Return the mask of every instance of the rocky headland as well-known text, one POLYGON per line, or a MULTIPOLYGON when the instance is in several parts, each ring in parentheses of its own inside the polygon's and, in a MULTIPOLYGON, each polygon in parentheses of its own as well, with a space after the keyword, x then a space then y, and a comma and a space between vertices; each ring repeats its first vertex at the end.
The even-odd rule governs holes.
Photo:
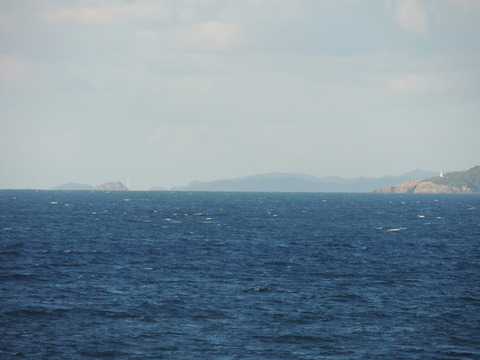
POLYGON ((392 186, 385 187, 378 189, 374 190, 374 192, 381 193, 426 193, 437 194, 444 193, 444 194, 451 193, 470 193, 474 192, 469 188, 463 185, 461 188, 445 185, 441 185, 428 181, 416 180, 418 181, 405 181, 400 184, 392 186))
POLYGON ((129 189, 124 185, 120 182, 108 182, 96 186, 92 188, 92 190, 101 191, 129 191, 129 189))
POLYGON ((442 194, 459 194, 480 193, 480 165, 470 169, 471 170, 454 172, 423 180, 409 181, 405 181, 397 185, 384 187, 374 190, 377 193, 419 193, 442 194))

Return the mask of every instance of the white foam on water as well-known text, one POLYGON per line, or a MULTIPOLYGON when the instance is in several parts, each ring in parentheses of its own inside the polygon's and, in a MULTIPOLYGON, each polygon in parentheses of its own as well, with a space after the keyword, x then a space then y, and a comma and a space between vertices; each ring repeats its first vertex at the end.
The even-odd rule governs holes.
POLYGON ((406 227, 402 227, 398 228, 395 228, 387 230, 387 231, 392 232, 399 231, 407 229, 406 227))

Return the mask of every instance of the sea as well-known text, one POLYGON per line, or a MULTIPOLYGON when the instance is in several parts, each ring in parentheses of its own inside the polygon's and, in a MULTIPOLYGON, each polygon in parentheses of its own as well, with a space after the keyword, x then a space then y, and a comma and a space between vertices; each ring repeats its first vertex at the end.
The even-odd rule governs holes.
POLYGON ((135 192, 1 190, 0 195, 0 359, 421 359, 480 359, 480 195, 312 193, 135 192))

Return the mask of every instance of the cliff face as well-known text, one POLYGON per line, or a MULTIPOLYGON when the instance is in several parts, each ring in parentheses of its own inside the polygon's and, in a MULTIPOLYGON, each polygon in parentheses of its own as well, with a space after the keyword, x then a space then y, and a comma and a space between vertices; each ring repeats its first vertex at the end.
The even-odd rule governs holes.
POLYGON ((407 181, 395 186, 381 188, 373 191, 379 193, 425 193, 438 194, 442 193, 445 194, 452 193, 450 194, 472 193, 473 191, 469 188, 465 186, 460 187, 456 187, 445 185, 436 184, 429 181, 425 181, 420 180, 416 181, 407 181))
POLYGON ((94 187, 93 188, 92 190, 111 191, 128 191, 129 189, 120 182, 109 182, 107 183, 101 184, 94 187))

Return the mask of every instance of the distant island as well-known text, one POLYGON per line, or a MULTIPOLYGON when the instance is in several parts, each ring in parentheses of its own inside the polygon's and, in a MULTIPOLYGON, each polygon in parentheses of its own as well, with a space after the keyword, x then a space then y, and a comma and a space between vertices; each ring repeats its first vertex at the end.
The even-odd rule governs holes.
POLYGON ((124 185, 120 182, 108 182, 96 186, 92 188, 92 190, 97 191, 129 191, 129 189, 124 185))
POLYGON ((109 182, 94 186, 85 184, 73 183, 69 183, 57 186, 52 189, 54 190, 60 190, 77 191, 84 190, 107 191, 128 191, 129 189, 124 185, 120 182, 109 182))
POLYGON ((445 174, 441 173, 439 176, 427 178, 423 180, 411 181, 405 181, 397 185, 383 187, 375 190, 374 192, 381 193, 455 193, 459 194, 480 193, 480 166, 476 166, 466 171, 458 171, 445 174))
POLYGON ((353 179, 349 179, 338 177, 319 177, 311 175, 294 173, 272 173, 206 182, 195 181, 184 187, 177 187, 170 190, 177 191, 221 191, 244 192, 371 192, 376 189, 381 187, 390 186, 405 181, 411 181, 433 176, 437 173, 433 172, 420 170, 416 170, 405 174, 397 176, 388 176, 377 178, 366 178, 362 177, 353 179))

